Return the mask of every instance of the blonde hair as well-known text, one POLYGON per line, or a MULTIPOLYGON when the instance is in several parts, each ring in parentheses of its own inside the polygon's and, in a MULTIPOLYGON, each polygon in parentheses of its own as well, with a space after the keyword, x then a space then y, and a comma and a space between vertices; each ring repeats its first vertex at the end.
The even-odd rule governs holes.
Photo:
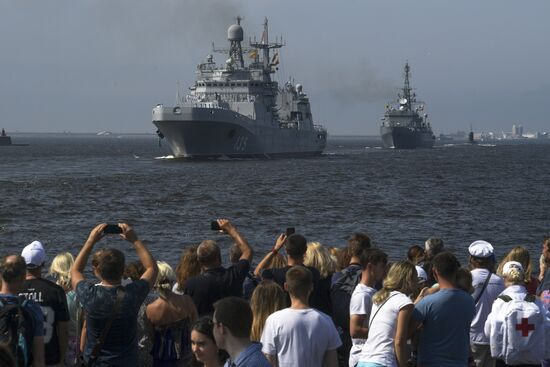
POLYGON ((279 253, 275 253, 271 258, 269 262, 266 266, 265 268, 267 269, 272 268, 282 268, 286 266, 287 266, 287 261, 285 257, 279 253))
POLYGON ((525 281, 525 276, 522 270, 516 267, 512 267, 507 273, 502 276, 505 280, 505 281, 514 285, 519 285, 524 283, 525 281))
POLYGON ((176 278, 174 271, 170 265, 163 261, 157 261, 158 271, 159 269, 157 279, 155 285, 155 289, 162 294, 171 291, 172 287, 175 282, 176 278))
POLYGON ((251 297, 250 304, 253 316, 253 320, 250 337, 252 341, 260 341, 266 319, 273 313, 286 307, 287 307, 287 296, 283 289, 275 282, 268 280, 262 280, 255 289, 251 297))
POLYGON ((57 254, 52 261, 51 265, 49 269, 48 275, 53 276, 56 280, 56 284, 60 285, 65 289, 71 289, 71 283, 70 270, 74 262, 74 259, 72 254, 68 252, 57 254))
POLYGON ((524 270, 523 274, 524 280, 527 284, 531 279, 532 267, 530 255, 529 251, 525 247, 521 246, 517 246, 511 250, 507 253, 500 263, 497 269, 497 274, 502 277, 503 275, 503 268, 505 263, 511 261, 515 261, 519 262, 522 266, 524 270))
POLYGON ((328 249, 318 242, 311 242, 307 244, 307 249, 304 260, 304 265, 313 267, 320 271, 320 278, 326 278, 332 274, 336 271, 336 262, 328 249))
POLYGON ((383 288, 373 296, 373 301, 375 304, 379 304, 385 301, 389 296, 391 291, 398 291, 406 295, 410 294, 416 290, 418 282, 417 274, 415 266, 410 261, 400 261, 393 264, 390 268, 386 277, 383 282, 383 288))

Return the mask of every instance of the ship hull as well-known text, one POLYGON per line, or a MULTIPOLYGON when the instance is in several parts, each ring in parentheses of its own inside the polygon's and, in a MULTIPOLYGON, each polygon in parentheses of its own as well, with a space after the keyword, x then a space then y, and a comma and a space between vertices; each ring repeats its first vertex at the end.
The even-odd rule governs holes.
POLYGON ((0 136, 0 146, 5 146, 12 145, 11 137, 7 136, 0 136))
POLYGON ((416 130, 412 128, 400 126, 381 126, 380 131, 381 136, 384 147, 388 148, 405 149, 428 148, 433 148, 435 141, 435 137, 431 131, 427 130, 416 130))
POLYGON ((326 146, 326 133, 312 130, 286 129, 266 125, 229 110, 202 108, 190 108, 182 107, 176 115, 171 108, 157 108, 153 111, 153 122, 165 138, 175 157, 194 158, 215 158, 219 157, 246 158, 306 157, 320 155, 326 146))

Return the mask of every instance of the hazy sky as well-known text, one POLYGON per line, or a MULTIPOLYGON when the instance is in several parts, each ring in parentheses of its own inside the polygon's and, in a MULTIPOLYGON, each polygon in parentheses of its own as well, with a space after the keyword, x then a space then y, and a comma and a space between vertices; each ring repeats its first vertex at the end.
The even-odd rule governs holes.
MULTIPOLYGON (((9 131, 34 132, 95 132, 105 130, 117 132, 155 132, 150 111, 157 103, 174 104, 178 81, 183 91, 194 82, 196 66, 211 52, 211 42, 226 48, 226 31, 236 15, 242 15, 245 38, 260 34, 264 16, 269 17, 271 37, 282 35, 287 43, 281 52, 281 68, 276 80, 283 82, 293 76, 310 96, 315 121, 326 126, 331 134, 376 135, 386 102, 394 97, 402 81, 404 63, 408 60, 412 69, 412 84, 419 98, 425 102, 436 134, 468 129, 471 123, 476 131, 510 131, 512 124, 522 123, 525 131, 550 131, 550 119, 550 0, 478 0, 398 0, 153 0, 0 0, 0 126, 9 131)), ((214 54, 216 62, 224 62, 225 55, 214 54)))

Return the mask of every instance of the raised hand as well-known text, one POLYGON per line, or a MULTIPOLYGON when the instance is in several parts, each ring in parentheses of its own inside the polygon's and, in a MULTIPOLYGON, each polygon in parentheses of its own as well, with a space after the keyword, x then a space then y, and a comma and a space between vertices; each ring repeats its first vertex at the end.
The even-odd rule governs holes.
POLYGON ((120 235, 122 238, 128 241, 133 243, 137 241, 138 237, 136 233, 133 229, 132 227, 125 223, 118 223, 119 227, 122 229, 122 233, 120 235))

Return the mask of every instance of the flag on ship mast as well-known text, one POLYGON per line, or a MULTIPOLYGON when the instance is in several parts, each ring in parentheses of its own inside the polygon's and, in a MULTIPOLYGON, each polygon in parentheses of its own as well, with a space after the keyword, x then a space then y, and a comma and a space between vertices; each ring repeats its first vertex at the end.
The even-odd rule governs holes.
POLYGON ((271 63, 273 65, 278 65, 279 63, 279 54, 277 51, 272 58, 271 63))
POLYGON ((250 57, 248 58, 255 59, 257 57, 258 53, 257 49, 254 49, 250 51, 248 56, 250 57))

